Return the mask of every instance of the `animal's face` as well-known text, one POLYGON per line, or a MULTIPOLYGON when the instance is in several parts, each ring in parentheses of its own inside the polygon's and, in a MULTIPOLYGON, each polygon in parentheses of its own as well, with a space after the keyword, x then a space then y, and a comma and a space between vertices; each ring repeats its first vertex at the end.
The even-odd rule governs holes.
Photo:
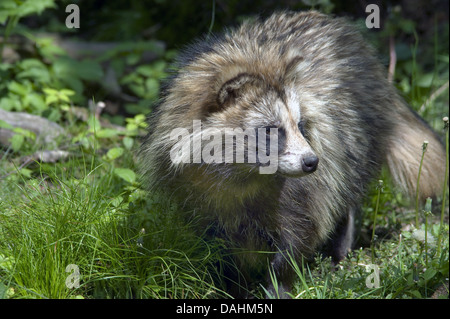
MULTIPOLYGON (((287 176, 299 177, 314 172, 317 168, 319 160, 309 144, 307 122, 302 116, 300 108, 300 102, 295 89, 275 88, 265 83, 263 79, 246 73, 242 73, 223 84, 217 95, 218 110, 209 114, 206 118, 205 128, 216 128, 220 130, 241 128, 246 136, 240 140, 237 135, 233 145, 224 145, 223 149, 225 153, 230 152, 235 155, 240 146, 239 142, 244 143, 245 151, 245 163, 251 163, 252 155, 256 156, 256 166, 267 167, 265 172, 260 169, 260 173, 273 173, 277 172, 287 176)), ((237 134, 236 131, 227 133, 229 134, 237 134)), ((227 134, 225 133, 225 143, 227 134)))

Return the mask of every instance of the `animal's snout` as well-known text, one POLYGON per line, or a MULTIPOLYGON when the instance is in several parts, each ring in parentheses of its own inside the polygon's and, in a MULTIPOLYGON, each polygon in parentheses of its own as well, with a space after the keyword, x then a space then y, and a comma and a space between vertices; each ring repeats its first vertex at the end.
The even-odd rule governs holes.
POLYGON ((305 157, 302 159, 302 170, 306 173, 310 173, 314 172, 317 168, 319 160, 320 159, 316 156, 314 155, 310 155, 305 157))

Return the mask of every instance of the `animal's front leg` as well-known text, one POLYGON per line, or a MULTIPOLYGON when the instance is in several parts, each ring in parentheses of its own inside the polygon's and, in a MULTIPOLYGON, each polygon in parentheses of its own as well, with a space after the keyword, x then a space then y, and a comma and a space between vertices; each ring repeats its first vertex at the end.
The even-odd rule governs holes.
POLYGON ((286 254, 286 252, 277 252, 274 257, 270 264, 271 268, 268 273, 266 281, 268 282, 267 288, 269 295, 268 297, 273 297, 282 299, 286 299, 290 298, 289 292, 291 294, 293 280, 295 273, 292 267, 289 262, 289 255, 286 254))
POLYGON ((347 215, 342 218, 337 225, 325 249, 326 254, 332 257, 333 262, 336 264, 341 260, 345 258, 351 250, 353 245, 354 238, 355 232, 355 215, 358 210, 352 207, 348 210, 347 215))

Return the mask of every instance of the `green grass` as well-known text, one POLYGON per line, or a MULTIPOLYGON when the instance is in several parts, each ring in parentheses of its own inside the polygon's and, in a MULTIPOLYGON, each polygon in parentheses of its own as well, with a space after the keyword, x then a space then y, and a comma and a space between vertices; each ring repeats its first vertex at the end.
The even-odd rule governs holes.
POLYGON ((2 194, 0 212, 0 297, 21 298, 200 298, 224 295, 214 285, 214 264, 218 249, 190 232, 188 227, 176 218, 173 207, 168 207, 155 197, 151 198, 133 186, 127 185, 112 173, 112 168, 101 164, 94 167, 93 163, 86 163, 77 159, 73 159, 63 165, 72 168, 67 171, 61 167, 45 169, 42 164, 40 175, 32 179, 6 180, 1 181, 2 194), (78 265, 80 273, 80 288, 72 289, 66 285, 66 279, 71 273, 66 273, 66 267, 71 264, 78 265))

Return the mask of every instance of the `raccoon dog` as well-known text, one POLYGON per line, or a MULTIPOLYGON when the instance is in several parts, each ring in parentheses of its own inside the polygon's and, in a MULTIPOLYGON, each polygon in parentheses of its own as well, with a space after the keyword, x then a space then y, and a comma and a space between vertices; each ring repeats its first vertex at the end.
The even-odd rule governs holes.
MULTIPOLYGON (((294 276, 286 252, 301 262, 325 249, 336 262, 345 257, 351 247, 355 216, 369 181, 379 173, 382 164, 387 164, 396 183, 407 193, 415 192, 423 141, 429 141, 420 181, 420 194, 424 197, 433 196, 442 188, 445 156, 442 144, 422 119, 410 110, 388 81, 386 72, 358 31, 343 19, 330 17, 316 12, 283 12, 274 14, 265 21, 249 21, 223 35, 200 41, 188 48, 178 61, 177 70, 169 81, 158 106, 149 118, 149 132, 142 145, 140 156, 144 177, 152 190, 164 193, 201 219, 200 233, 208 226, 212 235, 226 239, 240 275, 227 275, 241 287, 264 279, 272 291, 267 269, 270 264, 278 279, 280 292, 289 290, 294 276), (238 138, 230 145, 215 135, 234 128, 257 130, 254 137, 250 133, 242 139, 246 151, 243 161, 235 160, 238 138), (269 165, 260 159, 269 153, 268 147, 277 154, 270 160, 277 163, 276 172, 263 174, 260 169, 269 165), (265 150, 258 141, 256 161, 250 161, 250 140, 267 141, 265 150), (207 162, 203 148, 207 142, 214 145, 205 153, 220 156, 207 162), (174 149, 190 152, 178 158, 174 157, 174 149), (232 152, 232 161, 226 161, 227 152, 232 152), (272 254, 261 254, 256 251, 272 251, 272 254), (275 134, 277 141, 269 139, 275 134)), ((244 290, 235 287, 229 290, 240 297, 244 290)))

